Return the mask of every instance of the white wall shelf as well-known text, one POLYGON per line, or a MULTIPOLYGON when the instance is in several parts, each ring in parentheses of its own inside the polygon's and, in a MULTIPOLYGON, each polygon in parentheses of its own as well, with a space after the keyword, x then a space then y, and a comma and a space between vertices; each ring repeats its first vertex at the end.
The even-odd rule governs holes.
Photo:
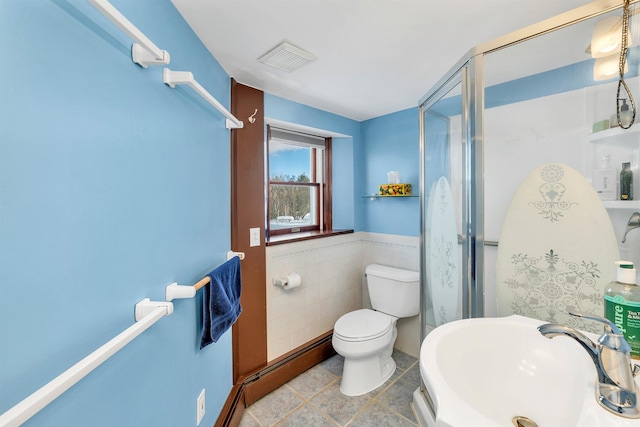
POLYGON ((633 200, 627 201, 618 200, 614 201, 603 201, 603 205, 604 205, 606 209, 625 209, 640 210, 640 200, 633 200))
POLYGON ((623 129, 619 127, 607 129, 602 131, 588 134, 587 137, 588 141, 592 143, 613 143, 634 144, 638 144, 640 141, 640 124, 636 123, 629 129, 623 129))

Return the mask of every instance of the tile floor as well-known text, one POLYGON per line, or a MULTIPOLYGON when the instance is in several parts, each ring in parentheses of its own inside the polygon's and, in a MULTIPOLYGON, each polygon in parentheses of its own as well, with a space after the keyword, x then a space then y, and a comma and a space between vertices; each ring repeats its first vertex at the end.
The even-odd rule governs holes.
POLYGON ((339 390, 340 380, 342 374, 343 358, 337 355, 313 367, 250 406, 244 412, 240 427, 267 427, 271 426, 338 427, 360 427, 385 426, 416 427, 417 423, 411 405, 413 392, 419 385, 420 377, 417 359, 394 349, 393 357, 397 365, 396 372, 387 382, 377 389, 365 395, 353 397, 344 396, 339 390))

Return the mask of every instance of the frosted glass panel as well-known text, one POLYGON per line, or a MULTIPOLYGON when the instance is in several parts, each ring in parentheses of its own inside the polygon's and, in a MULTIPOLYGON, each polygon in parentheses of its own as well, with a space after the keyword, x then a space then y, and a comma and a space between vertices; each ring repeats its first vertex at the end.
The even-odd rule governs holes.
POLYGON ((434 327, 462 317, 461 290, 462 253, 458 238, 461 234, 461 225, 462 193, 463 189, 462 176, 463 164, 460 85, 456 85, 444 97, 423 113, 424 133, 425 176, 423 208, 423 278, 426 284, 423 302, 426 308, 426 327, 434 327))

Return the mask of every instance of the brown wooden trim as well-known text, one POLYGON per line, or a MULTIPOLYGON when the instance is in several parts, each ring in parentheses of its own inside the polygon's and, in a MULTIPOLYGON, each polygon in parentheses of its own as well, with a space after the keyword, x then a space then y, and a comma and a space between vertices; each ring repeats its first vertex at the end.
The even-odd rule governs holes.
POLYGON ((266 292, 266 268, 265 245, 250 246, 250 228, 259 228, 264 237, 265 206, 264 201, 264 93, 260 90, 243 85, 232 79, 231 88, 231 112, 244 122, 244 128, 231 129, 231 249, 245 253, 245 258, 242 262, 242 291, 241 298, 242 312, 232 329, 233 375, 233 384, 238 383, 238 379, 267 365, 266 292), (246 118, 253 115, 257 119, 251 124, 246 118), (254 115, 257 108, 258 113, 254 115))
POLYGON ((232 389, 223 407, 214 427, 237 427, 240 423, 244 410, 253 403, 312 367, 336 354, 331 343, 332 330, 299 347, 271 362, 267 367, 241 379, 232 389))
POLYGON ((325 138, 325 165, 323 202, 324 202, 323 208, 324 230, 330 231, 333 229, 332 218, 332 142, 332 138, 325 138))
POLYGON ((268 184, 270 180, 270 165, 269 146, 271 139, 271 126, 266 124, 266 140, 265 159, 265 171, 267 183, 266 194, 266 198, 265 225, 266 230, 265 235, 265 246, 269 235, 271 234, 270 223, 271 202, 270 191, 268 184))
POLYGON ((348 230, 312 231, 272 236, 271 236, 266 243, 266 246, 271 246, 290 243, 301 241, 330 237, 338 235, 354 233, 354 230, 348 230))
POLYGON ((311 148, 311 155, 314 160, 311 165, 311 172, 310 170, 311 177, 311 181, 316 182, 317 180, 317 149, 315 148, 311 148))

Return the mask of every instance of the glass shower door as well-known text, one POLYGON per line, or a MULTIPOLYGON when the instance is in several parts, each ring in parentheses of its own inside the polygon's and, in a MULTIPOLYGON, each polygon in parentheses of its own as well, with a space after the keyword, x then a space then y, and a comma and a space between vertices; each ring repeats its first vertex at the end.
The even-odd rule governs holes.
POLYGON ((421 108, 421 153, 422 157, 421 178, 421 239, 422 308, 423 306, 422 336, 435 327, 451 321, 465 317, 463 297, 465 293, 461 291, 463 264, 463 222, 466 218, 463 213, 464 199, 464 158, 462 102, 462 82, 461 73, 443 86, 436 101, 425 103, 421 108))

